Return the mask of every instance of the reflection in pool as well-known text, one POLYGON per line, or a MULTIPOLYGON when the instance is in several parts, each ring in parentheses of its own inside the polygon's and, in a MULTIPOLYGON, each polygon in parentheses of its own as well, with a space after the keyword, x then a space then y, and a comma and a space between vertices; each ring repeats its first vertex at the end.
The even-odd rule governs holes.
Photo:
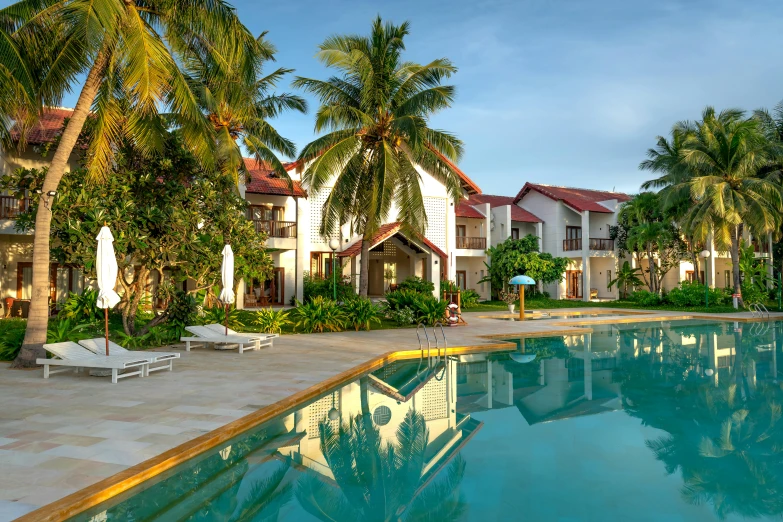
POLYGON ((781 323, 740 324, 683 321, 594 326, 593 334, 516 340, 517 350, 460 356, 428 365, 426 360, 396 362, 339 388, 236 439, 76 518, 80 520, 427 521, 588 520, 592 521, 665 520, 779 520, 783 512, 783 392, 777 378, 781 323))
MULTIPOLYGON (((557 312, 555 313, 533 313, 527 314, 524 320, 539 320, 562 319, 567 319, 576 318, 617 317, 631 315, 643 315, 639 313, 609 312, 557 312)), ((505 315, 501 316, 485 316, 492 319, 510 321, 520 321, 518 315, 505 315)))

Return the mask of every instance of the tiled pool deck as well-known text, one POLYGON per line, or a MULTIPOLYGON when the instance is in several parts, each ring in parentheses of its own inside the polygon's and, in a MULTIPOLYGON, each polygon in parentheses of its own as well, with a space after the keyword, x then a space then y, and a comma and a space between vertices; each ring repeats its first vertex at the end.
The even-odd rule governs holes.
MULTIPOLYGON (((0 364, 0 522, 13 519, 214 429, 388 352, 418 348, 414 329, 284 336, 276 340, 273 348, 239 355, 236 351, 197 349, 185 354, 183 346, 172 347, 184 353, 172 372, 158 372, 145 379, 131 378, 113 386, 108 379, 68 373, 55 375, 45 381, 40 370, 16 371, 0 364)), ((507 322, 478 317, 487 313, 464 314, 470 325, 446 330, 450 347, 489 344, 487 336, 510 335, 521 333, 543 334, 564 329, 553 324, 661 319, 683 317, 679 312, 652 312, 645 316, 576 318, 545 321, 507 322)), ((751 314, 741 313, 714 317, 748 319, 751 314)))

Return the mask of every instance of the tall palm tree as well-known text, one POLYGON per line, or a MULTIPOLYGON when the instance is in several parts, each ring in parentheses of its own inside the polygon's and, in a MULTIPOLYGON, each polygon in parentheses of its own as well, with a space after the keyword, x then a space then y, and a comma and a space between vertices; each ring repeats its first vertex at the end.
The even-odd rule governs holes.
POLYGON ((305 184, 313 194, 334 183, 323 208, 322 235, 332 234, 342 224, 349 224, 351 234, 358 233, 363 237, 360 264, 360 294, 366 297, 368 290, 369 251, 371 239, 380 226, 392 217, 412 232, 424 233, 427 221, 420 184, 419 167, 444 183, 451 198, 456 201, 462 196, 460 180, 451 162, 458 160, 462 152, 462 142, 449 132, 433 129, 428 126, 431 115, 451 106, 455 92, 454 87, 441 85, 442 80, 455 73, 456 69, 448 59, 441 58, 424 65, 403 61, 404 41, 409 32, 409 24, 384 24, 379 16, 373 23, 370 36, 332 36, 322 43, 317 57, 328 67, 336 69, 339 74, 325 81, 298 77, 293 84, 317 96, 321 104, 316 114, 315 132, 330 131, 304 147, 298 158, 307 165, 303 178, 305 184))
POLYGON ((279 68, 263 76, 265 62, 274 61, 276 49, 265 37, 266 33, 262 33, 251 48, 243 53, 233 53, 225 57, 230 63, 219 65, 227 69, 227 74, 216 75, 214 70, 218 65, 208 61, 193 62, 191 74, 199 83, 197 90, 199 101, 215 132, 215 144, 218 166, 225 175, 236 177, 240 173, 247 174, 240 144, 255 157, 258 162, 265 162, 279 177, 291 181, 288 174, 276 153, 291 157, 296 157, 296 148, 293 142, 281 136, 268 121, 289 109, 305 113, 308 106, 303 98, 288 93, 278 94, 272 92, 279 81, 294 69, 279 68), (252 82, 243 81, 240 63, 249 58, 256 73, 252 82))
MULTIPOLYGON (((242 81, 256 81, 252 60, 224 60, 229 53, 242 53, 256 45, 255 39, 240 22, 233 8, 222 1, 180 0, 23 0, 0 11, 0 21, 15 39, 38 52, 36 91, 43 100, 57 100, 70 89, 78 76, 87 73, 74 110, 56 147, 42 187, 42 194, 55 193, 88 116, 95 118, 94 133, 87 152, 88 162, 86 166, 95 179, 105 175, 112 162, 115 142, 121 137, 131 138, 142 150, 152 153, 160 148, 159 130, 163 127, 157 111, 166 107, 185 142, 205 164, 209 164, 214 141, 212 130, 200 107, 186 68, 197 58, 215 64, 214 75, 227 75, 226 64, 237 65, 242 81), (123 110, 122 100, 129 102, 129 110, 123 110)), ((14 366, 32 366, 42 354, 42 345, 46 340, 48 312, 51 204, 37 206, 33 247, 32 296, 25 340, 14 366)))
POLYGON ((36 113, 41 109, 35 89, 35 81, 23 52, 11 34, 0 24, 0 140, 7 148, 11 143, 11 129, 14 116, 20 112, 36 113))
POLYGON ((780 228, 783 205, 783 188, 780 183, 780 169, 772 167, 778 155, 777 147, 769 141, 759 120, 755 118, 746 118, 743 111, 732 109, 718 113, 711 107, 706 107, 700 120, 684 141, 682 155, 683 161, 692 173, 691 177, 673 185, 672 191, 689 189, 693 203, 683 218, 684 227, 694 231, 695 237, 704 238, 712 231, 718 244, 728 246, 732 262, 734 293, 741 294, 739 251, 744 228, 761 237, 780 228))
POLYGON ((659 289, 658 274, 654 255, 659 241, 660 235, 668 229, 661 221, 660 204, 657 194, 650 192, 642 192, 629 201, 623 204, 618 214, 619 221, 628 225, 628 235, 626 241, 629 248, 637 258, 640 266, 643 256, 647 259, 649 279, 642 270, 641 274, 651 292, 657 293, 659 289))

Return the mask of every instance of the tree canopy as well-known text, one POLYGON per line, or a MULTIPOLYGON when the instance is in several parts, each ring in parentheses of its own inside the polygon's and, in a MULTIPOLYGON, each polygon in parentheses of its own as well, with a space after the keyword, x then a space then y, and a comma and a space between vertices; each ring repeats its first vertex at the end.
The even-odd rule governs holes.
POLYGON ((548 253, 539 252, 538 240, 536 236, 530 234, 517 240, 510 238, 494 247, 490 247, 487 252, 491 263, 485 263, 489 274, 482 281, 490 281, 493 289, 497 291, 505 289, 510 279, 517 275, 526 275, 538 282, 546 284, 562 281, 570 260, 566 258, 554 257, 548 253))

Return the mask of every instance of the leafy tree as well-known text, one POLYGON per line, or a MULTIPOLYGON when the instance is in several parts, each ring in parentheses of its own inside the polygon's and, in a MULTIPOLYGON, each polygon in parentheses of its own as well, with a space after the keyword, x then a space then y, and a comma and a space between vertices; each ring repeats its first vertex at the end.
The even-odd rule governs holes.
MULTIPOLYGON (((43 193, 56 192, 88 115, 95 120, 95 129, 88 150, 86 167, 91 180, 104 178, 113 163, 117 142, 123 137, 131 139, 147 154, 161 150, 163 125, 157 116, 162 109, 181 130, 183 141, 205 164, 209 166, 214 142, 212 130, 200 107, 186 68, 196 60, 214 64, 214 75, 225 75, 234 62, 224 58, 231 53, 242 54, 257 43, 251 33, 240 23, 233 8, 224 2, 192 2, 176 0, 113 1, 46 0, 42 2, 21 1, 0 10, 0 20, 6 32, 18 42, 17 48, 32 49, 35 59, 27 61, 28 67, 34 66, 36 99, 57 102, 86 73, 74 110, 63 132, 41 186, 43 193)), ((32 296, 24 346, 14 364, 18 366, 33 366, 37 358, 45 356, 41 345, 46 341, 50 259, 51 205, 41 205, 37 207, 34 229, 32 296)), ((242 81, 256 81, 252 60, 244 60, 239 65, 243 72, 242 81)))
POLYGON ((488 274, 481 282, 489 281, 494 291, 499 291, 506 287, 510 279, 517 275, 528 275, 536 281, 545 284, 562 282, 569 259, 555 257, 547 253, 540 253, 537 237, 530 234, 517 240, 510 238, 499 244, 488 249, 489 263, 486 263, 488 274))
POLYGON ((452 105, 455 87, 441 85, 442 80, 455 73, 456 69, 448 59, 442 58, 423 65, 403 60, 404 40, 409 32, 409 23, 385 25, 379 16, 373 23, 370 36, 331 36, 321 44, 317 57, 328 67, 336 69, 340 74, 325 81, 298 77, 293 84, 318 97, 321 104, 317 112, 315 132, 330 131, 303 148, 298 159, 307 165, 302 180, 312 194, 333 186, 323 208, 322 235, 330 234, 343 224, 349 224, 351 233, 359 233, 363 239, 360 263, 359 295, 367 297, 370 241, 379 227, 392 217, 412 232, 424 233, 427 221, 421 190, 419 167, 444 183, 451 198, 456 202, 462 195, 460 179, 451 161, 458 160, 462 152, 462 142, 450 133, 429 128, 429 118, 452 105))
MULTIPOLYGON (((142 336, 152 327, 168 320, 169 314, 161 311, 141 329, 136 327, 136 314, 150 288, 148 281, 154 271, 162 282, 163 269, 172 270, 176 281, 192 280, 196 283, 189 293, 210 292, 219 282, 222 245, 229 241, 234 251, 237 278, 267 279, 272 273, 273 263, 264 246, 265 239, 245 217, 246 203, 236 192, 233 180, 217 172, 201 169, 193 155, 187 152, 177 134, 166 134, 163 153, 147 157, 127 142, 116 156, 116 166, 103 184, 90 183, 87 169, 76 170, 63 179, 58 196, 53 205, 51 253, 60 262, 84 266, 86 276, 94 276, 95 236, 104 223, 109 225, 115 238, 114 246, 118 262, 122 301, 118 304, 126 334, 142 336)), ((3 177, 0 186, 7 189, 26 188, 33 192, 44 182, 45 170, 19 170, 3 177)), ((35 225, 34 216, 40 200, 34 197, 32 207, 18 218, 17 227, 27 231, 35 225)))
POLYGON ((618 270, 614 279, 610 281, 609 286, 610 290, 615 284, 620 290, 621 296, 623 299, 627 298, 629 286, 631 288, 643 285, 643 280, 639 277, 642 271, 639 267, 632 268, 629 262, 625 261, 619 270, 618 270))

